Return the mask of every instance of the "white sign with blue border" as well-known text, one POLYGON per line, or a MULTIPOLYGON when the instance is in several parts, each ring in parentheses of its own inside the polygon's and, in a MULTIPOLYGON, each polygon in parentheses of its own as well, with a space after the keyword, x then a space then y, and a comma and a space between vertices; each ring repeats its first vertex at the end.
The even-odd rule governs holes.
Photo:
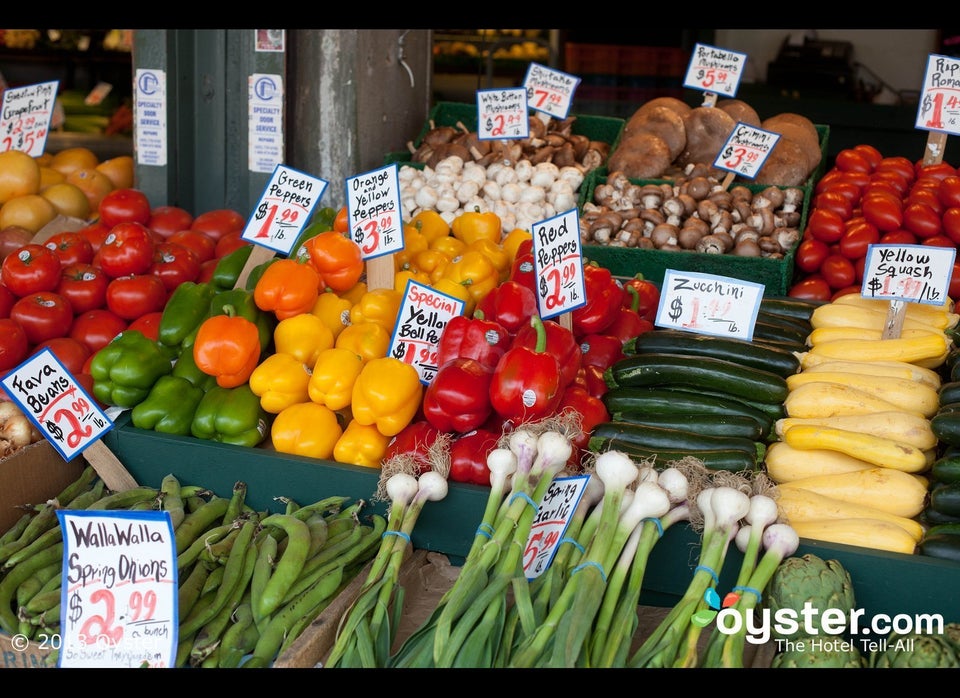
POLYGON ((329 182, 283 165, 277 165, 241 236, 243 240, 271 249, 287 256, 326 190, 329 182))
POLYGON ((661 287, 661 295, 655 322, 656 326, 712 335, 728 336, 751 341, 764 290, 763 284, 717 275, 666 269, 661 287))

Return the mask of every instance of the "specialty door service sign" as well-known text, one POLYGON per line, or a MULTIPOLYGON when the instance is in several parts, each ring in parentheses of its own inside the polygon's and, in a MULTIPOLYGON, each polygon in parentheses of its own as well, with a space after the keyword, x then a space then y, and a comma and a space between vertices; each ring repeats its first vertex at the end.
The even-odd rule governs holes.
POLYGON ((748 54, 697 43, 694 47, 683 85, 685 87, 732 97, 736 94, 748 54))
POLYGON ((721 148, 717 158, 714 163, 714 167, 735 173, 749 179, 754 179, 781 136, 777 133, 747 124, 739 121, 735 126, 728 140, 721 148))
POLYGON ((14 88, 9 88, 2 93, 2 107, 0 107, 0 152, 15 150, 24 152, 32 157, 38 157, 43 154, 54 110, 58 85, 57 80, 14 88))
POLYGON ((254 74, 248 78, 248 168, 250 172, 271 173, 283 160, 284 139, 283 124, 283 110, 284 96, 283 79, 282 75, 254 74))
POLYGON ((398 167, 395 163, 382 168, 348 178, 346 184, 348 223, 352 239, 360 246, 362 259, 366 260, 403 250, 401 203, 399 187, 398 167))
POLYGON ((266 247, 287 255, 308 221, 328 185, 326 181, 278 164, 241 236, 245 240, 266 247))
POLYGON ((167 118, 166 73, 161 70, 137 69, 135 79, 134 101, 135 137, 135 151, 138 165, 167 166, 167 118))
POLYGON ((63 510, 56 512, 63 532, 63 555, 61 597, 61 645, 58 667, 117 668, 166 668, 174 666, 178 642, 178 574, 175 537, 171 517, 166 511, 117 511, 63 510))
POLYGON ((527 91, 527 101, 530 108, 546 113, 555 118, 561 120, 566 118, 569 112, 573 95, 580 82, 580 78, 532 62, 528 68, 523 84, 527 91))
POLYGON ((438 369, 437 360, 439 339, 444 329, 452 318, 462 314, 465 305, 463 301, 416 282, 409 280, 404 293, 391 342, 389 355, 412 365, 417 369, 421 382, 425 384, 431 383, 438 369))
POLYGON ((708 334, 752 340, 755 324, 764 290, 764 285, 721 276, 668 269, 665 273, 660 301, 655 322, 657 326, 708 334))
POLYGON ((482 140, 499 139, 521 139, 529 137, 529 122, 527 98, 527 90, 523 88, 499 89, 481 90, 477 92, 478 122, 478 138, 482 140))
POLYGON ((870 298, 908 301, 933 305, 943 305, 947 296, 949 282, 956 255, 956 248, 927 245, 875 245, 868 245, 861 291, 862 295, 870 298))
POLYGON ((944 132, 955 135, 960 133, 960 73, 960 59, 941 55, 932 55, 928 57, 915 126, 919 129, 944 132))
POLYGON ((534 266, 535 267, 538 308, 541 317, 547 319, 573 310, 587 304, 586 295, 578 210, 572 209, 552 218, 536 223, 532 227, 534 266))

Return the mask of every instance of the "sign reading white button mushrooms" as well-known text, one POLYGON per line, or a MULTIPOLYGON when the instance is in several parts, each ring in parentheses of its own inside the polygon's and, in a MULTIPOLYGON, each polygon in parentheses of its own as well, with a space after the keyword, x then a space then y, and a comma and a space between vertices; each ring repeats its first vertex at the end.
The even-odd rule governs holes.
POLYGON ((956 98, 960 90, 960 59, 941 55, 930 55, 928 59, 922 89, 922 97, 919 101, 915 128, 933 131, 938 131, 956 135, 960 132, 960 101, 956 98))
POLYGON ((402 250, 403 244, 401 206, 398 179, 398 166, 394 164, 348 178, 346 184, 348 223, 352 239, 360 246, 362 259, 366 260, 402 250))
POLYGON ((713 164, 717 168, 731 172, 749 179, 754 179, 769 155, 780 138, 780 134, 747 124, 739 121, 735 126, 729 138, 720 150, 719 154, 713 164))
POLYGON ((437 363, 439 339, 448 322, 454 317, 463 314, 464 301, 408 279, 390 346, 390 355, 414 366, 417 370, 422 383, 429 384, 435 376, 438 369, 437 363))
POLYGON ((43 154, 54 109, 59 81, 52 81, 7 89, 2 94, 2 110, 0 110, 0 152, 15 150, 24 152, 32 157, 38 157, 43 154))
POLYGON ((956 248, 927 245, 875 245, 868 245, 861 293, 865 297, 895 301, 902 300, 933 305, 942 305, 947 297, 947 291, 956 255, 956 248))
POLYGON ((32 356, 7 374, 0 383, 10 397, 53 445, 64 459, 69 461, 114 426, 107 416, 51 351, 48 347, 32 356))
POLYGON ((523 88, 499 89, 481 90, 477 92, 478 124, 477 134, 480 140, 501 139, 520 139, 529 137, 529 126, 527 90, 523 88))
POLYGON ((528 68, 523 84, 527 92, 526 96, 529 108, 546 113, 555 118, 561 120, 567 117, 574 92, 579 84, 580 78, 531 62, 528 68))
POLYGON ((245 240, 287 255, 308 221, 328 185, 326 181, 278 164, 241 236, 245 240))
POLYGON ((578 209, 571 209, 552 218, 536 223, 532 227, 533 252, 537 282, 537 296, 539 315, 545 319, 571 311, 586 304, 586 297, 578 209))
POLYGON ((665 273, 660 301, 655 322, 657 326, 693 332, 752 340, 755 324, 764 290, 764 285, 722 276, 692 272, 684 272, 668 269, 665 273))
POLYGON ((694 47, 683 84, 684 87, 732 97, 736 94, 747 57, 745 53, 724 49, 697 43, 694 47))

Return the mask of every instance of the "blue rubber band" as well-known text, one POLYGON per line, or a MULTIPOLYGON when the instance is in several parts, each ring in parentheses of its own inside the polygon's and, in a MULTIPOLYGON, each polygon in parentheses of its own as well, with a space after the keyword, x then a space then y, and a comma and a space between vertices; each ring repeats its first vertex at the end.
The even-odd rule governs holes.
POLYGON ((534 502, 530 496, 523 492, 515 492, 511 498, 511 504, 514 498, 520 497, 525 500, 531 506, 536 509, 538 506, 536 502, 534 502))
POLYGON ((596 562, 592 561, 587 561, 577 566, 572 570, 571 574, 575 573, 583 569, 588 566, 592 566, 597 568, 600 572, 603 581, 606 583, 607 578, 605 572, 600 564, 596 562))
POLYGON ((395 535, 404 539, 409 543, 411 543, 411 537, 406 533, 401 531, 393 530, 387 530, 383 532, 381 538, 390 535, 395 535))
POLYGON ((488 538, 492 539, 492 535, 489 531, 484 529, 482 523, 476 531, 475 535, 482 535, 488 538))
POLYGON ((714 584, 718 584, 719 582, 718 576, 716 572, 711 569, 707 567, 702 565, 698 565, 693 572, 701 571, 705 571, 709 573, 714 581, 714 584))
POLYGON ((731 590, 736 591, 748 592, 755 595, 759 604, 762 600, 762 595, 760 591, 754 588, 746 586, 736 586, 731 590))
POLYGON ((647 517, 642 521, 648 521, 654 523, 657 529, 658 533, 658 537, 663 537, 664 531, 660 518, 647 517))
POLYGON ((577 540, 572 538, 564 537, 559 540, 558 546, 564 543, 569 543, 575 546, 576 549, 581 553, 585 552, 584 546, 580 544, 577 540))

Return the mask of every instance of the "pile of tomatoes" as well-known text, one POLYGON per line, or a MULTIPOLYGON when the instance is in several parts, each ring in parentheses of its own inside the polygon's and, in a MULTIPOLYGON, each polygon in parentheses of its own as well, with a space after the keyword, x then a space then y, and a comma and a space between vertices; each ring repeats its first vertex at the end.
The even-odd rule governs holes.
POLYGON ((147 196, 136 188, 114 189, 101 200, 96 220, 82 229, 58 232, 42 240, 40 235, 4 256, 0 269, 0 375, 46 347, 82 382, 92 355, 123 330, 133 328, 155 337, 159 320, 170 293, 183 282, 198 281, 209 275, 220 257, 248 243, 240 238, 246 221, 238 212, 223 208, 195 216, 175 206, 152 207, 147 196))

